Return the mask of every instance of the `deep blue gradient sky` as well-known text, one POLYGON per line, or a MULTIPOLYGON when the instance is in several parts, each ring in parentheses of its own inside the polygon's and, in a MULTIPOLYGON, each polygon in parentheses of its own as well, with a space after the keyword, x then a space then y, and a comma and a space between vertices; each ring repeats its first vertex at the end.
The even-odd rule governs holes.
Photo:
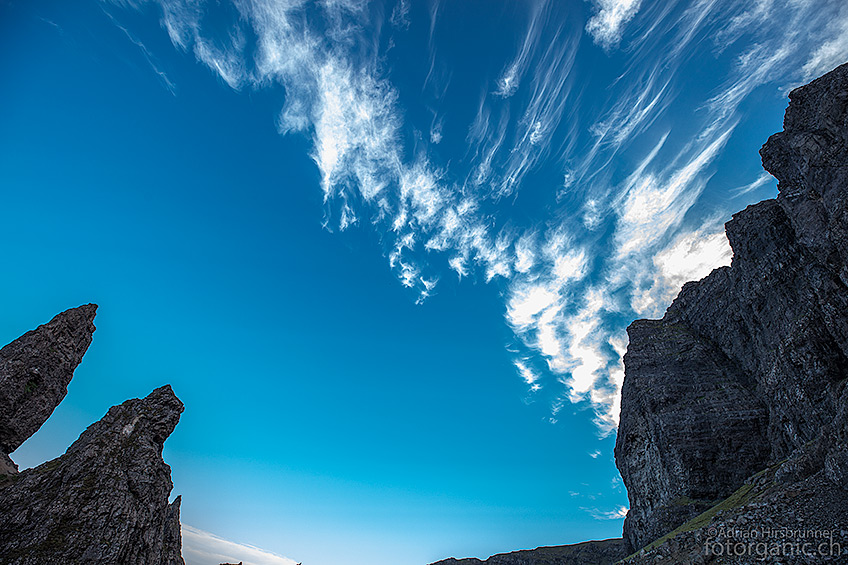
POLYGON ((683 2, 641 3, 631 0, 525 2, 183 1, 117 2, 0 2, 0 236, 2 255, 0 340, 4 344, 63 310, 90 301, 100 304, 94 342, 55 415, 12 457, 24 468, 58 455, 110 406, 169 382, 188 408, 164 450, 182 506, 187 563, 289 563, 271 552, 311 565, 406 565, 619 535, 627 500, 612 458, 625 326, 636 317, 660 315, 682 283, 730 260, 722 225, 732 212, 775 193, 774 181, 761 170, 757 149, 780 126, 788 89, 848 59, 848 10, 840 1, 683 2))

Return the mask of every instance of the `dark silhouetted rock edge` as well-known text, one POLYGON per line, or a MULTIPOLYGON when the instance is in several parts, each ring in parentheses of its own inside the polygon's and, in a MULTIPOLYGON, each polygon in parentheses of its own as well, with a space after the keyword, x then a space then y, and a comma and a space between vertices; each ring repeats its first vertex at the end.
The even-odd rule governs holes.
POLYGON ((447 559, 435 565, 512 565, 622 562, 627 563, 848 563, 848 294, 848 63, 791 93, 782 132, 772 136, 760 151, 764 167, 778 179, 779 196, 739 211, 725 227, 734 254, 731 266, 719 268, 700 281, 687 283, 661 320, 636 320, 630 327, 615 458, 629 495, 630 505, 622 539, 501 554, 486 559, 447 559), (826 546, 813 545, 813 554, 795 553, 780 532, 802 532, 829 535, 826 546), (761 547, 749 543, 753 531, 760 534, 761 547), (582 547, 593 553, 575 558, 575 550, 582 547), (612 555, 595 551, 604 543, 612 555), (624 558, 614 555, 620 551, 632 554, 624 558))
MULTIPOLYGON (((169 467, 162 459, 163 444, 173 431, 184 408, 169 386, 162 386, 143 399, 133 399, 111 408, 101 420, 89 426, 62 456, 31 469, 0 476, 0 564, 39 565, 78 563, 183 565, 179 516, 180 497, 169 503, 172 486, 169 467)), ((7 403, 0 410, 4 417, 4 447, 13 449, 39 428, 65 394, 68 382, 91 341, 96 306, 88 305, 62 313, 49 323, 25 335, 0 351, 3 382, 10 382, 11 392, 0 398, 7 403), (19 383, 35 378, 39 385, 30 390, 19 383), (33 413, 27 415, 25 407, 36 407, 33 413), (22 423, 14 420, 22 413, 22 423)))
MULTIPOLYGON (((748 207, 725 225, 734 254, 731 266, 718 269, 700 281, 687 283, 661 320, 637 320, 628 329, 630 343, 626 354, 621 416, 614 454, 631 502, 623 533, 632 550, 648 546, 633 562, 752 563, 752 557, 705 556, 704 549, 709 533, 726 526, 828 529, 843 532, 841 542, 848 551, 848 407, 845 384, 848 379, 848 64, 792 92, 782 132, 772 136, 761 150, 764 167, 778 179, 779 196, 748 207)), ((833 562, 848 562, 844 555, 833 562)))
POLYGON ((74 371, 81 361, 91 342, 95 327, 93 323, 97 307, 93 303, 59 313, 48 323, 28 332, 0 350, 0 474, 15 473, 16 469, 8 456, 41 427, 65 396, 74 371))
POLYGON ((531 550, 523 550, 491 556, 484 561, 474 558, 455 559, 451 558, 433 563, 432 565, 580 565, 608 565, 625 557, 628 553, 626 543, 620 538, 595 541, 589 541, 570 545, 541 547, 531 550))

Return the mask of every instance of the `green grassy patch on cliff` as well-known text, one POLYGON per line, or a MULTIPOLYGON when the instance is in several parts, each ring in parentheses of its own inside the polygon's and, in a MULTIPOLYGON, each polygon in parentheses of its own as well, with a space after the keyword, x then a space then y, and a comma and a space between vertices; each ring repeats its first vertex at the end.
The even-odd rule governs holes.
MULTIPOLYGON (((755 489, 755 485, 758 479, 767 473, 773 472, 783 463, 781 462, 757 473, 747 480, 740 488, 727 498, 684 524, 622 560, 623 563, 643 551, 651 551, 680 534, 693 531, 707 526, 719 513, 743 506, 765 491, 767 489, 755 489)), ((674 502, 681 503, 687 497, 682 497, 674 502)))

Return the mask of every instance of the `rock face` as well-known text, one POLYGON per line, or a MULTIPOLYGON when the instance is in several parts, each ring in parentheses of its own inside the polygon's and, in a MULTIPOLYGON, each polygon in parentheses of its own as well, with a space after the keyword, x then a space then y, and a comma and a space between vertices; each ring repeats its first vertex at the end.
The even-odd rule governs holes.
POLYGON ((623 533, 633 549, 639 549, 736 492, 752 474, 781 462, 770 474, 777 484, 757 490, 760 501, 781 496, 791 484, 800 492, 813 481, 828 489, 832 503, 848 509, 848 448, 848 406, 845 394, 848 377, 848 65, 843 65, 808 85, 792 91, 782 132, 772 136, 761 150, 764 167, 779 180, 779 197, 746 208, 725 225, 734 254, 732 266, 720 268, 701 281, 687 283, 661 320, 639 320, 628 328, 630 342, 625 360, 622 406, 615 456, 631 502, 623 533))
POLYGON ((533 550, 525 550, 491 556, 485 562, 475 558, 457 559, 452 558, 436 562, 431 565, 580 565, 609 565, 627 556, 627 545, 621 538, 598 541, 590 541, 577 544, 562 546, 541 547, 533 550))
POLYGON ((706 563, 746 565, 753 562, 786 563, 848 563, 848 63, 792 93, 782 132, 772 136, 760 151, 764 167, 778 179, 779 197, 746 208, 725 225, 734 256, 731 266, 717 269, 701 281, 687 283, 661 320, 638 320, 629 326, 620 422, 615 450, 616 462, 628 491, 630 505, 622 539, 499 554, 486 559, 448 559, 432 565, 520 565, 590 563, 706 563))
POLYGON ((775 465, 750 478, 728 499, 622 562, 631 565, 665 563, 750 565, 754 563, 825 563, 842 564, 848 562, 848 502, 845 491, 820 472, 815 472, 800 481, 785 482, 777 476, 783 465, 775 465))
MULTIPOLYGON (((133 399, 111 408, 103 418, 85 430, 64 455, 34 468, 0 477, 0 561, 5 564, 30 564, 101 563, 182 565, 179 515, 180 497, 168 504, 172 485, 169 466, 162 459, 163 444, 178 423, 183 406, 168 385, 155 390, 144 399, 133 399)), ((23 395, 6 395, 24 406, 45 407, 37 418, 26 417, 25 425, 10 421, 4 429, 16 430, 14 440, 4 444, 17 446, 25 439, 23 430, 37 429, 62 397, 73 370, 90 342, 94 307, 88 306, 66 312, 3 349, 5 366, 14 368, 7 374, 26 375, 27 367, 36 367, 38 377, 55 376, 56 380, 40 380, 38 388, 23 395), (42 390, 46 398, 34 399, 42 390), (39 354, 40 348, 46 348, 47 353, 39 354)), ((15 410, 3 405, 3 414, 16 414, 15 410)))
POLYGON ((616 459, 630 497, 630 508, 625 524, 625 535, 634 547, 640 547, 664 534, 728 496, 748 477, 765 467, 770 451, 765 436, 768 414, 765 404, 746 386, 744 376, 724 354, 709 342, 699 339, 685 322, 668 317, 664 321, 638 321, 629 328, 631 346, 625 359, 627 372, 621 422, 616 451, 616 459))
POLYGON ((95 327, 93 323, 97 307, 92 303, 57 314, 50 322, 25 334, 0 350, 0 475, 16 472, 16 468, 8 456, 41 427, 65 396, 74 371, 91 343, 95 327))

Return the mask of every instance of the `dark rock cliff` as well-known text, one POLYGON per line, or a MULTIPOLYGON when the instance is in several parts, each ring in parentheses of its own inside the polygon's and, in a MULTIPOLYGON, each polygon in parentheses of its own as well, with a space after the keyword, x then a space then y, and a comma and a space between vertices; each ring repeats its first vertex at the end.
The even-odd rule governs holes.
POLYGON ((615 450, 616 462, 628 491, 630 507, 624 526, 624 539, 497 554, 487 559, 448 559, 433 565, 524 565, 621 562, 631 564, 676 563, 848 563, 848 222, 848 63, 792 93, 782 132, 772 136, 760 151, 764 167, 778 179, 779 196, 748 207, 725 225, 734 256, 731 266, 717 269, 701 281, 687 283, 661 320, 637 320, 628 329, 630 341, 626 355, 621 416, 615 450))
POLYGON ((722 516, 765 522, 770 514, 760 507, 765 501, 798 517, 806 512, 808 526, 817 508, 792 506, 785 492, 805 493, 830 520, 828 527, 848 527, 842 510, 848 509, 848 471, 846 385, 848 377, 848 64, 792 92, 782 132, 772 136, 760 151, 764 167, 778 179, 779 197, 746 208, 725 225, 734 254, 732 265, 715 270, 702 281, 687 283, 661 320, 639 320, 628 328, 630 342, 625 359, 626 375, 622 392, 622 409, 615 454, 631 502, 623 531, 633 549, 641 548, 747 486, 746 497, 722 516), (768 468, 767 483, 749 477, 768 468))
POLYGON ((65 396, 74 371, 81 361, 92 340, 92 335, 95 329, 93 322, 97 307, 93 303, 59 313, 48 323, 40 326, 0 349, 0 475, 16 472, 16 468, 8 456, 41 427, 65 396))
MULTIPOLYGON (((164 443, 177 424, 184 407, 169 386, 163 386, 143 399, 133 399, 111 408, 103 418, 85 430, 63 455, 32 469, 0 476, 0 564, 28 564, 105 563, 182 565, 179 514, 180 498, 169 504, 171 488, 170 469, 161 457, 164 443)), ((17 447, 44 422, 64 395, 73 371, 91 341, 95 306, 89 305, 64 313, 3 349, 3 382, 10 382, 10 392, 0 398, 0 413, 10 415, 4 425, 3 446, 17 447), (18 386, 21 381, 38 378, 36 387, 18 386)))
POLYGON ((474 558, 457 559, 453 558, 439 561, 431 565, 609 565, 627 556, 627 546, 621 538, 612 539, 596 541, 589 541, 577 544, 562 546, 541 547, 531 550, 524 550, 495 555, 490 557, 484 561, 474 558))

